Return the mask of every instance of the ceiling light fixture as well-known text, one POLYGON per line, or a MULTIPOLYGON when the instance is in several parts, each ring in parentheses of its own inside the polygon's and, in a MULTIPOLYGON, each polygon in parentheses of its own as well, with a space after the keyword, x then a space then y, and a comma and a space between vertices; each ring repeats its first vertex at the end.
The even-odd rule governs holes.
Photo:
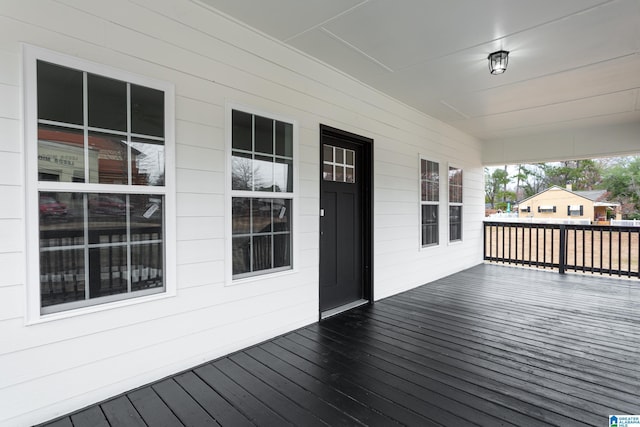
POLYGON ((500 50, 492 53, 488 56, 489 65, 489 69, 491 74, 501 74, 505 72, 507 68, 508 60, 508 56, 509 52, 504 50, 500 50))

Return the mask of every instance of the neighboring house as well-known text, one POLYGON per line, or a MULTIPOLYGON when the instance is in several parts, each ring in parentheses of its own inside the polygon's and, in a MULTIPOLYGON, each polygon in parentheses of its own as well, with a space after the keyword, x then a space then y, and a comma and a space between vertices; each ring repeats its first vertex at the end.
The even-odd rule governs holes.
POLYGON ((558 186, 552 186, 550 188, 519 202, 518 206, 519 216, 545 219, 584 219, 601 222, 612 216, 608 213, 618 214, 619 204, 606 201, 607 190, 579 191, 572 191, 570 185, 566 188, 562 188, 558 186))

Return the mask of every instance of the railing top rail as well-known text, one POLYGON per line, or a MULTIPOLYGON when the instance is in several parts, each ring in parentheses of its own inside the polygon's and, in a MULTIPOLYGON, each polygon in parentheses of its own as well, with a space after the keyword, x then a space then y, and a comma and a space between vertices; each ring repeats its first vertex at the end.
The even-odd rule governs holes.
POLYGON ((498 226, 542 228, 557 229, 562 226, 566 229, 578 229, 582 230, 586 229, 606 231, 640 233, 640 227, 636 226, 605 225, 591 224, 570 224, 552 223, 530 222, 518 222, 496 221, 490 221, 486 220, 483 221, 485 225, 498 226))

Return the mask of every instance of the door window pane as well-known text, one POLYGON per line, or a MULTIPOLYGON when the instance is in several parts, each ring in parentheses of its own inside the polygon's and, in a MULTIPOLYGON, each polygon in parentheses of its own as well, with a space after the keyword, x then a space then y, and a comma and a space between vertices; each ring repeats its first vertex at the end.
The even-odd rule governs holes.
POLYGON ((352 183, 356 183, 356 166, 355 151, 325 144, 323 147, 323 180, 328 181, 352 183))

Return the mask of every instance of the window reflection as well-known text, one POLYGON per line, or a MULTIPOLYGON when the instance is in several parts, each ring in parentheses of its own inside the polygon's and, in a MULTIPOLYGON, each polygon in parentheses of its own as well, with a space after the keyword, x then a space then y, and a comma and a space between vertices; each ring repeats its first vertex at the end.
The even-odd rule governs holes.
POLYGON ((164 176, 165 154, 164 145, 157 141, 138 139, 134 139, 131 144, 132 158, 131 170, 132 168, 132 184, 137 185, 141 185, 160 186, 164 185, 164 176))
POLYGON ((128 151, 126 137, 122 136, 96 132, 89 132, 88 144, 92 159, 97 157, 97 162, 91 160, 89 170, 90 182, 94 183, 111 184, 128 184, 128 151))
POLYGON ((422 205, 422 245, 424 246, 438 243, 438 205, 422 205))
POLYGON ((272 158, 257 156, 253 160, 249 154, 234 152, 232 159, 232 189, 237 190, 278 192, 293 192, 293 164, 292 160, 286 159, 276 159, 275 164, 272 158))
POLYGON ((232 159, 232 190, 253 190, 253 163, 250 154, 235 152, 234 151, 232 159))
MULTIPOLYGON (((38 130, 38 167, 39 179, 45 181, 68 182, 85 182, 85 169, 84 136, 83 131, 78 129, 70 129, 61 127, 46 125, 39 125, 38 130)), ((89 153, 93 157, 97 164, 97 153, 89 153)))
POLYGON ((63 250, 40 251, 40 286, 41 306, 44 307, 64 303, 85 300, 85 264, 84 251, 81 249, 69 249, 63 250))
POLYGON ((40 245, 41 297, 43 306, 83 300, 147 289, 164 289, 164 195, 135 194, 50 192, 40 192, 40 245))
POLYGON ((254 184, 253 191, 274 191, 273 184, 273 178, 274 164, 272 158, 256 156, 253 164, 254 184))
POLYGON ((253 198, 233 198, 233 209, 232 224, 233 236, 233 275, 269 269, 291 266, 291 200, 287 199, 253 198))

